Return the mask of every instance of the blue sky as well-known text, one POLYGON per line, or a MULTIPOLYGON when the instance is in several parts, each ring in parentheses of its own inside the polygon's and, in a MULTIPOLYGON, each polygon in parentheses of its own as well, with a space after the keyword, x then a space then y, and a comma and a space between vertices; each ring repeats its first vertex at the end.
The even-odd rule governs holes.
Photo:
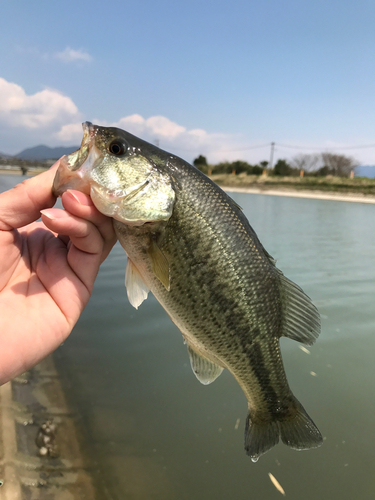
POLYGON ((51 146, 79 144, 81 137, 80 123, 85 120, 122 127, 190 161, 199 154, 205 154, 209 161, 244 159, 253 163, 270 157, 270 141, 276 141, 276 157, 289 158, 299 153, 328 150, 355 156, 361 163, 375 164, 375 2, 371 0, 265 0, 261 1, 217 0, 191 0, 183 2, 164 0, 110 1, 35 1, 2 0, 0 8, 2 27, 0 34, 0 152, 14 154, 27 147, 43 143, 51 146), (311 150, 286 148, 282 145, 316 148, 311 150), (345 149, 345 147, 374 145, 370 148, 345 149))

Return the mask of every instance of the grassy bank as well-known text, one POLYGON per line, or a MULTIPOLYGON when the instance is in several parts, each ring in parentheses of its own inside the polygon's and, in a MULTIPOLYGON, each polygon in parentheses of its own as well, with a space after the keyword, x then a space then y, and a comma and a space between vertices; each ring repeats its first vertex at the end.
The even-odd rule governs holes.
POLYGON ((358 194, 375 196, 375 179, 356 177, 351 179, 347 178, 330 176, 324 177, 298 177, 262 176, 258 176, 243 174, 236 175, 230 174, 219 174, 209 176, 216 183, 221 186, 237 188, 255 188, 261 190, 298 190, 311 191, 332 192, 340 194, 358 194))
MULTIPOLYGON (((350 178, 330 176, 320 177, 309 176, 301 177, 289 176, 285 177, 277 176, 265 176, 247 175, 245 172, 238 175, 232 174, 219 174, 211 175, 210 178, 219 185, 223 187, 238 188, 244 189, 249 188, 260 190, 289 190, 329 192, 346 195, 351 194, 358 194, 370 196, 375 196, 375 179, 360 177, 350 178)), ((28 176, 36 175, 46 170, 47 167, 36 164, 29 167, 27 171, 28 176)), ((0 164, 0 174, 5 174, 22 175, 21 168, 2 169, 0 164)))

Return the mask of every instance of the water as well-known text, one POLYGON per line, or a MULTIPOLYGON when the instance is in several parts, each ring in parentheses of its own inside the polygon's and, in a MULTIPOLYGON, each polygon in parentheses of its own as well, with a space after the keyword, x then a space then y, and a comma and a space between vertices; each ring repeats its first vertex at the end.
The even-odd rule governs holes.
MULTIPOLYGON (((90 302, 69 339, 55 352, 55 361, 60 372, 66 393, 82 435, 82 443, 98 488, 98 499, 133 500, 237 500, 282 498, 269 477, 269 472, 278 480, 290 500, 334 500, 371 499, 375 497, 374 441, 375 401, 375 307, 375 205, 231 193, 233 198, 243 209, 264 245, 287 276, 298 283, 313 299, 322 314, 322 333, 316 344, 306 352, 291 340, 281 339, 283 358, 291 388, 319 427, 325 439, 323 446, 316 450, 296 452, 280 444, 254 463, 243 452, 243 435, 247 406, 241 390, 229 373, 225 372, 210 386, 201 386, 192 373, 180 333, 152 296, 137 311, 128 304, 124 285, 125 255, 118 245, 102 267, 90 302)), ((9 177, 1 176, 0 185, 9 177)))

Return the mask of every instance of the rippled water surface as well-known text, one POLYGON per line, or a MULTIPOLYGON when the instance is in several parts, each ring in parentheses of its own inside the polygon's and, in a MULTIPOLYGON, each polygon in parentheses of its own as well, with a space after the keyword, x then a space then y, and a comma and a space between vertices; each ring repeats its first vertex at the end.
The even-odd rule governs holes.
POLYGON ((152 296, 136 311, 128 303, 124 286, 126 258, 120 246, 116 247, 101 269, 92 298, 71 336, 55 354, 55 360, 69 401, 82 434, 83 449, 89 459, 97 485, 99 499, 198 500, 237 500, 282 498, 267 474, 272 473, 282 486, 288 498, 298 500, 334 500, 371 499, 375 497, 375 462, 374 439, 375 407, 375 205, 233 193, 231 195, 243 209, 265 247, 277 261, 278 267, 312 297, 322 316, 322 333, 316 344, 305 352, 294 341, 282 339, 282 350, 290 387, 319 427, 325 439, 323 446, 316 450, 296 452, 281 444, 271 450, 254 465, 243 451, 243 434, 247 407, 244 395, 230 374, 225 372, 210 386, 202 386, 193 375, 181 334, 152 296))

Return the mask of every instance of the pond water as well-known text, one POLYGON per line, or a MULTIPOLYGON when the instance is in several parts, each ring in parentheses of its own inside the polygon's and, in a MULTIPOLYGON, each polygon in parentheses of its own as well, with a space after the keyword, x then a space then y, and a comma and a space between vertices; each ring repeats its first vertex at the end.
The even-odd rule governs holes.
MULTIPOLYGON (((298 500, 334 500, 371 499, 375 497, 375 462, 374 433, 375 411, 375 205, 237 193, 230 194, 243 209, 263 244, 285 275, 300 285, 316 304, 322 316, 322 333, 315 345, 305 351, 293 340, 281 339, 282 352, 290 386, 322 432, 325 441, 320 449, 298 452, 279 444, 254 464, 243 451, 243 436, 247 405, 243 393, 231 375, 226 371, 210 386, 202 386, 193 375, 181 334, 152 296, 136 311, 128 302, 124 285, 126 256, 118 244, 102 267, 90 302, 68 340, 55 352, 54 359, 81 435, 83 451, 86 455, 98 489, 98 499, 133 500, 237 500, 282 498, 267 474, 272 474, 282 486, 288 498, 298 500)), ((0 191, 8 186, 10 176, 1 176, 0 191)))

